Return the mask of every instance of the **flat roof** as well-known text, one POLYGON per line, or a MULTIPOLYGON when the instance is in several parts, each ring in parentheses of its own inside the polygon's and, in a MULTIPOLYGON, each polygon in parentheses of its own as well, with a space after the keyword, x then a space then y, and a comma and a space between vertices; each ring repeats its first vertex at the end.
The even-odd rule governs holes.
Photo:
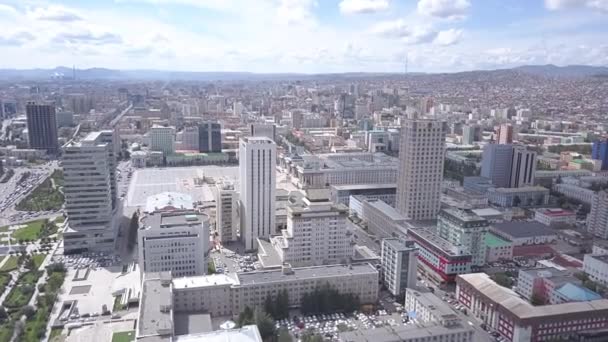
POLYGON ((223 274, 213 274, 209 275, 199 276, 179 277, 173 279, 173 288, 176 290, 180 290, 190 288, 197 288, 214 286, 223 285, 230 285, 235 284, 237 280, 227 275, 223 274))
POLYGON ((397 222, 401 222, 407 219, 402 215, 394 208, 383 201, 378 199, 370 199, 364 198, 364 202, 366 202, 372 207, 380 211, 390 219, 397 222))
POLYGON ((534 221, 525 221, 523 222, 518 221, 514 222, 510 222, 494 223, 490 225, 498 231, 509 235, 515 238, 522 238, 540 236, 556 235, 555 231, 541 223, 534 221))
POLYGON ((482 222, 480 221, 486 222, 486 220, 475 213, 472 210, 462 209, 446 208, 448 209, 443 209, 439 212, 443 212, 447 214, 464 222, 482 222))
POLYGON ((576 215, 573 211, 561 209, 562 208, 542 208, 537 210, 537 212, 548 216, 555 217, 572 216, 576 216, 576 215))
POLYGON ((251 272, 237 273, 238 285, 244 286, 264 283, 281 282, 292 280, 324 278, 342 276, 373 275, 378 275, 378 271, 370 263, 361 263, 359 264, 345 265, 343 264, 293 268, 291 273, 287 274, 283 273, 282 269, 270 270, 262 270, 251 272))
POLYGON ((473 212, 477 215, 481 217, 488 216, 502 216, 503 214, 502 212, 496 209, 492 208, 482 208, 480 209, 472 209, 473 212))
POLYGON ((190 227, 198 225, 201 225, 209 220, 209 216, 207 214, 196 212, 197 211, 185 210, 187 211, 165 212, 155 212, 144 217, 143 222, 144 229, 159 229, 183 227, 190 227))
POLYGON ((159 273, 147 273, 142 285, 142 290, 139 311, 139 316, 137 328, 137 337, 152 336, 169 336, 166 334, 159 334, 159 329, 172 331, 173 320, 172 313, 172 295, 171 278, 170 273, 161 272, 159 273))
POLYGON ((388 189, 395 188, 397 187, 396 183, 389 183, 385 184, 360 184, 338 185, 331 185, 330 187, 340 191, 358 190, 377 189, 388 189))
POLYGON ((485 236, 485 242, 486 246, 491 247, 497 247, 510 246, 512 243, 501 238, 496 235, 491 233, 487 233, 485 236))
MULTIPOLYGON (((282 265, 282 261, 276 250, 272 244, 272 243, 263 239, 257 238, 258 246, 258 257, 263 267, 268 268, 279 267, 282 265)), ((282 236, 271 237, 271 238, 282 239, 282 236)))
MULTIPOLYGON (((436 323, 411 323, 406 325, 386 326, 382 326, 372 329, 361 329, 340 333, 340 341, 349 342, 390 342, 406 340, 411 340, 414 338, 427 338, 435 336, 438 338, 447 334, 465 333, 469 332, 474 336, 474 331, 472 327, 459 324, 454 326, 446 327, 436 323)), ((479 340, 470 340, 476 342, 479 340)))
POLYGON ((438 235, 425 228, 415 228, 413 229, 408 229, 407 232, 408 236, 413 234, 418 236, 426 242, 430 244, 439 249, 445 253, 451 256, 470 256, 470 254, 464 254, 460 253, 460 249, 456 246, 447 240, 442 238, 438 235))
POLYGON ((398 251, 410 250, 415 248, 413 245, 413 241, 410 241, 411 246, 408 246, 407 242, 404 240, 396 238, 384 238, 386 239, 382 239, 382 243, 390 245, 392 248, 398 251))
POLYGON ((249 325, 241 328, 224 330, 218 330, 204 333, 200 333, 177 336, 173 339, 177 342, 197 342, 201 341, 210 342, 262 342, 262 338, 256 325, 249 325))
POLYGON ((406 288, 406 294, 410 294, 414 296, 419 303, 428 309, 432 309, 434 314, 441 317, 454 319, 459 317, 450 306, 448 306, 446 302, 442 300, 433 293, 431 292, 425 292, 410 288, 406 288))
POLYGON ((149 196, 146 200, 146 212, 152 212, 163 209, 169 207, 177 209, 193 209, 193 200, 191 195, 177 192, 164 192, 149 196))
POLYGON ((516 193, 535 192, 549 192, 549 189, 545 188, 541 186, 526 186, 528 187, 510 188, 496 188, 492 191, 503 193, 516 193))

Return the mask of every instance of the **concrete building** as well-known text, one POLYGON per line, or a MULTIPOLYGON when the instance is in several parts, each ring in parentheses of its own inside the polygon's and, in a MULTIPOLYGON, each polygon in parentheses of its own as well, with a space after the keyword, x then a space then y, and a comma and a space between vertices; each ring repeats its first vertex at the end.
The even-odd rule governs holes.
POLYGON ((608 139, 601 141, 595 141, 592 146, 592 159, 599 160, 601 161, 601 170, 608 170, 608 139))
POLYGON ((200 275, 207 274, 207 260, 206 255, 209 248, 209 217, 205 214, 190 210, 176 210, 155 212, 149 214, 142 219, 138 235, 138 260, 141 272, 171 272, 173 276, 178 277, 200 275))
POLYGON ((588 275, 590 279, 605 286, 608 286, 608 255, 598 255, 588 254, 584 256, 584 272, 588 275))
POLYGON ((536 152, 528 151, 525 146, 519 145, 513 145, 513 155, 511 165, 512 166, 509 187, 512 188, 517 188, 529 186, 533 186, 536 169, 537 160, 536 159, 536 152))
POLYGON ((380 200, 368 199, 359 195, 351 197, 350 202, 350 211, 358 216, 359 218, 367 223, 369 232, 375 235, 379 238, 387 238, 407 235, 404 226, 407 219, 399 213, 392 207, 380 200))
POLYGON ((535 211, 534 219, 539 222, 543 224, 548 226, 552 226, 562 224, 574 224, 576 221, 576 213, 569 210, 549 208, 543 208, 535 211))
POLYGON ((513 222, 509 222, 495 223, 490 226, 490 231, 496 235, 502 238, 512 242, 514 246, 546 244, 554 242, 557 238, 556 232, 552 229, 538 222, 533 221, 519 222, 515 221, 513 222))
POLYGON ((205 122, 198 125, 199 135, 198 133, 199 141, 199 151, 207 153, 217 153, 222 152, 222 142, 221 127, 220 123, 214 122, 205 122))
POLYGON ((512 164, 513 149, 512 145, 492 144, 484 145, 482 156, 481 177, 487 178, 495 187, 502 188, 506 188, 510 187, 512 164))
POLYGON ((181 135, 181 139, 177 139, 180 141, 180 150, 199 151, 200 147, 199 134, 199 127, 195 126, 187 126, 177 135, 181 135))
POLYGON ((62 160, 64 175, 64 182, 63 191, 65 198, 65 209, 67 216, 67 225, 64 234, 64 250, 66 254, 90 251, 104 251, 113 250, 116 232, 113 222, 112 193, 112 179, 111 175, 113 166, 112 146, 106 142, 102 132, 92 132, 79 142, 73 142, 64 146, 62 160))
POLYGON ((439 325, 448 327, 453 326, 458 326, 462 321, 461 319, 447 303, 432 293, 420 291, 413 288, 407 288, 405 294, 404 311, 414 316, 416 320, 425 323, 434 323, 439 325))
POLYGON ((438 219, 438 231, 440 236, 456 246, 462 248, 464 252, 472 256, 472 266, 483 266, 486 262, 486 252, 485 237, 489 229, 489 225, 488 221, 478 216, 469 210, 449 209, 443 209, 439 212, 438 219))
POLYGON ((276 145, 273 140, 265 137, 250 137, 240 139, 239 154, 240 194, 241 204, 240 217, 241 237, 247 250, 257 249, 257 238, 268 238, 275 230, 276 171, 276 145))
POLYGON ((596 194, 593 190, 586 188, 573 184, 569 184, 559 183, 552 186, 553 191, 563 195, 567 198, 576 200, 584 203, 591 204, 593 203, 596 194))
POLYGON ((405 119, 402 128, 402 135, 399 158, 399 174, 397 184, 398 189, 396 203, 396 210, 409 219, 417 220, 434 219, 440 208, 440 198, 441 184, 443 177, 445 137, 447 132, 447 122, 425 119, 405 119))
POLYGON ((486 256, 486 263, 490 263, 502 260, 513 260, 513 243, 509 241, 503 239, 498 236, 488 232, 485 236, 486 256))
POLYGON ((608 239, 608 191, 600 191, 594 196, 591 207, 591 210, 587 218, 587 231, 597 237, 608 239))
POLYGON ((28 141, 30 148, 35 149, 46 150, 48 154, 57 154, 59 151, 58 135, 56 117, 55 106, 46 104, 37 104, 33 102, 26 103, 27 130, 28 132, 28 141))
POLYGON ((249 125, 249 133, 250 137, 265 137, 272 140, 272 141, 276 141, 276 125, 272 124, 253 123, 249 125))
POLYGON ((466 253, 459 247, 440 237, 427 229, 421 228, 408 229, 407 238, 414 241, 415 245, 418 250, 418 265, 419 272, 423 274, 434 283, 438 284, 453 283, 457 274, 465 274, 471 272, 472 256, 466 253))
POLYGON ((240 223, 238 215, 239 201, 239 197, 237 192, 233 183, 228 181, 221 181, 216 183, 215 193, 216 213, 216 229, 221 242, 237 241, 239 230, 239 223, 240 223))
POLYGON ((517 207, 521 207, 544 206, 548 204, 549 200, 550 191, 544 187, 536 186, 529 186, 531 187, 513 188, 492 188, 487 191, 488 202, 497 206, 506 208, 517 207))
POLYGON ((567 340, 571 337, 575 338, 579 332, 593 330, 604 329, 608 327, 608 300, 604 299, 582 302, 566 303, 553 305, 535 306, 520 298, 518 294, 507 288, 498 285, 483 273, 473 273, 458 276, 456 280, 456 297, 460 304, 464 306, 470 314, 481 320, 490 328, 500 333, 502 337, 514 342, 538 342, 559 338, 567 340))
POLYGON ((389 133, 385 131, 379 131, 373 130, 375 131, 365 131, 365 140, 368 152, 385 152, 389 150, 389 133))
POLYGON ((413 241, 407 241, 394 238, 382 239, 381 248, 381 264, 382 270, 381 275, 383 283, 390 293, 397 297, 404 294, 406 288, 416 287, 417 277, 417 250, 413 241))
POLYGON ((301 267, 343 263, 347 263, 353 254, 351 235, 347 229, 348 213, 348 208, 343 205, 335 205, 326 198, 310 196, 304 198, 301 205, 287 205, 287 228, 281 231, 281 235, 270 238, 270 245, 265 244, 260 238, 259 244, 264 244, 263 249, 259 254, 259 259, 262 265, 266 268, 280 267, 283 263, 288 263, 294 267, 301 267))
POLYGON ((535 305, 559 304, 569 302, 580 302, 601 299, 600 295, 582 286, 582 282, 565 270, 561 270, 551 267, 546 267, 519 271, 516 291, 524 298, 535 305))
POLYGON ((108 144, 109 155, 110 179, 111 192, 112 206, 113 210, 117 208, 119 200, 118 196, 117 179, 116 171, 118 162, 118 157, 120 153, 120 138, 116 130, 103 130, 99 131, 97 139, 99 142, 108 144))
POLYGON ((165 156, 175 153, 175 127, 167 127, 155 125, 149 129, 150 150, 155 151, 161 151, 165 156))
POLYGON ((464 127, 463 125, 462 144, 465 145, 473 145, 473 144, 475 140, 475 126, 471 125, 465 125, 464 127))
POLYGON ((74 125, 74 113, 70 111, 60 111, 56 113, 56 120, 57 126, 58 128, 65 127, 70 127, 74 125))
POLYGON ((502 124, 499 129, 498 138, 498 143, 501 144, 512 144, 513 142, 513 126, 509 124, 502 124))
POLYGON ((349 207, 350 200, 350 196, 355 196, 359 195, 371 200, 380 200, 391 206, 395 206, 396 190, 396 184, 353 184, 349 185, 330 185, 330 199, 337 204, 343 204, 349 207))

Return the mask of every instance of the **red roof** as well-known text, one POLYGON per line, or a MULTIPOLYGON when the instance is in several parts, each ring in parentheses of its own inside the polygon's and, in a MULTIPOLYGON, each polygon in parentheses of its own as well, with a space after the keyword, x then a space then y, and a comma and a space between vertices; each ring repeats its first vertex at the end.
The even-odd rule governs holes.
POLYGON ((548 245, 531 245, 527 246, 513 246, 513 257, 525 257, 542 256, 551 255, 555 253, 552 247, 548 245))

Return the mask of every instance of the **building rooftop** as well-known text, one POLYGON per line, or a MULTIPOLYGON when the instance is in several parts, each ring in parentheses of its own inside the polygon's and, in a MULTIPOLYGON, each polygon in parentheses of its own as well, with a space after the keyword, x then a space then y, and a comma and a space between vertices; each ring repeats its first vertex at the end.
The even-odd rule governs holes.
POLYGON ((146 212, 151 213, 160 210, 169 210, 180 209, 184 210, 189 209, 193 209, 193 203, 192 196, 183 193, 173 192, 164 192, 158 194, 147 197, 146 202, 146 212))
POLYGON ((502 193, 516 193, 537 192, 549 192, 549 190, 548 189, 541 186, 526 186, 528 187, 510 188, 498 188, 488 190, 502 193))
POLYGON ((472 223, 476 222, 482 224, 486 224, 487 226, 487 221, 483 218, 479 216, 471 210, 466 209, 462 209, 446 208, 448 209, 443 209, 439 212, 439 216, 450 216, 453 218, 463 222, 464 223, 472 223))
POLYGON ((148 336, 154 338, 150 340, 162 341, 164 336, 169 337, 173 331, 172 291, 171 276, 169 272, 161 272, 159 273, 147 273, 143 282, 141 298, 139 309, 137 331, 137 338, 148 336))
POLYGON ((393 249, 397 251, 405 251, 414 249, 413 241, 406 241, 401 239, 395 238, 384 238, 386 239, 382 239, 382 244, 384 244, 388 245, 393 249))
POLYGON ((461 249, 457 247, 457 246, 442 238, 438 235, 427 229, 421 228, 416 228, 412 229, 407 230, 408 237, 414 236, 419 238, 430 244, 450 256, 464 256, 470 254, 463 254, 461 249))
POLYGON ((361 201, 365 201, 372 207, 380 211, 390 219, 395 222, 400 223, 406 221, 406 217, 402 215, 394 208, 383 201, 378 199, 369 199, 364 196, 355 196, 361 201))
POLYGON ((556 235, 555 231, 541 223, 534 221, 516 221, 510 222, 495 223, 491 225, 494 229, 498 231, 511 236, 515 238, 522 238, 539 236, 556 235))
POLYGON ((501 238, 491 233, 487 233, 486 235, 485 233, 485 242, 486 246, 495 248, 496 247, 511 246, 512 244, 511 242, 504 240, 501 238))
POLYGON ((339 191, 359 190, 376 189, 388 189, 395 188, 398 186, 394 183, 390 183, 388 184, 361 184, 339 185, 331 185, 331 188, 333 188, 339 191))
POLYGON ((227 275, 223 274, 213 274, 209 275, 199 276, 179 277, 173 279, 173 288, 177 290, 181 289, 194 288, 198 288, 210 286, 225 285, 231 285, 236 283, 236 279, 227 275))
POLYGON ((599 300, 603 298, 600 295, 583 286, 571 283, 564 284, 556 290, 557 292, 570 301, 581 302, 595 300, 599 300))
POLYGON ((501 286, 492 281, 486 273, 472 273, 468 274, 458 275, 457 282, 461 281, 471 286, 488 298, 504 308, 520 319, 522 320, 554 316, 560 316, 566 314, 590 312, 600 310, 608 313, 608 300, 604 299, 584 302, 575 302, 552 305, 534 306, 522 299, 512 290, 501 286))
POLYGON ((539 213, 543 214, 547 216, 555 217, 572 216, 576 216, 576 215, 573 211, 561 209, 559 208, 544 208, 536 210, 538 214, 539 213))
POLYGON ((209 342, 262 342, 262 338, 256 325, 250 325, 240 328, 224 330, 219 330, 203 333, 192 334, 176 336, 174 340, 176 342, 198 342, 202 341, 209 342))
POLYGON ((482 208, 480 209, 473 209, 472 211, 477 215, 481 217, 494 216, 502 216, 503 214, 502 212, 496 209, 492 208, 482 208))
MULTIPOLYGON (((417 338, 426 340, 430 337, 435 336, 438 342, 444 335, 470 332, 473 336, 473 330, 470 326, 461 324, 453 326, 447 327, 434 323, 414 323, 406 325, 383 326, 372 329, 359 329, 339 334, 340 341, 347 342, 390 342, 406 340, 410 340, 417 338)), ((470 340, 476 342, 478 340, 470 340)))
POLYGON ((277 282, 279 281, 283 282, 291 280, 312 279, 316 279, 328 277, 343 276, 351 275, 351 276, 372 274, 377 276, 378 272, 375 267, 368 263, 362 263, 360 264, 345 265, 341 264, 307 267, 293 268, 291 272, 285 272, 281 269, 275 270, 262 270, 251 272, 241 273, 237 273, 238 285, 243 286, 265 283, 277 282))
MULTIPOLYGON (((261 264, 265 268, 278 268, 282 266, 282 261, 279 255, 274 247, 271 242, 267 241, 268 240, 257 238, 258 246, 258 258, 261 264)), ((276 237, 271 237, 271 239, 283 239, 283 236, 274 236, 276 237)))
POLYGON ((586 258, 592 258, 605 263, 608 263, 608 255, 585 255, 586 258))
POLYGON ((206 214, 193 211, 175 211, 173 212, 155 212, 144 217, 143 221, 142 228, 147 229, 154 229, 177 228, 199 226, 208 221, 210 217, 206 214))
POLYGON ((416 297, 416 301, 418 301, 421 305, 430 310, 432 310, 434 316, 438 318, 442 318, 444 320, 453 320, 458 318, 459 316, 455 314, 454 310, 444 301, 434 294, 435 293, 429 292, 419 291, 411 288, 407 288, 406 292, 416 297))

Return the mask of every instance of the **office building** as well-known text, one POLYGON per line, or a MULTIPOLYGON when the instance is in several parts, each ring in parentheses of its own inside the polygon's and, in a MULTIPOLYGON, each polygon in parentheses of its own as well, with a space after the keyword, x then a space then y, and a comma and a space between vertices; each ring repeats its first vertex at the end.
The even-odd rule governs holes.
POLYGON ((407 219, 393 208, 381 200, 369 199, 362 196, 359 195, 351 197, 349 210, 360 219, 367 223, 369 232, 375 235, 379 238, 384 238, 400 236, 406 236, 406 230, 404 226, 407 219))
POLYGON ((534 220, 548 226, 552 226, 562 224, 571 225, 576 222, 576 213, 572 211, 563 209, 549 208, 543 208, 535 211, 534 220))
POLYGON ((557 235, 554 230, 538 222, 532 221, 519 222, 515 221, 511 222, 493 223, 490 227, 490 231, 494 234, 504 239, 512 242, 514 246, 547 244, 553 242, 557 239, 557 235))
POLYGON ((149 129, 150 150, 163 152, 165 156, 173 154, 175 151, 175 127, 167 127, 156 125, 149 129))
POLYGON ((604 286, 608 286, 608 255, 602 255, 586 254, 584 257, 584 264, 583 268, 584 272, 588 275, 590 279, 604 286))
POLYGON ((330 197, 332 201, 337 204, 343 204, 349 207, 350 200, 350 196, 363 196, 367 199, 372 200, 381 200, 391 206, 395 206, 396 190, 396 184, 363 184, 341 185, 334 185, 330 186, 330 197))
POLYGON ((59 150, 55 105, 41 104, 37 104, 33 102, 26 103, 26 110, 28 137, 29 146, 33 149, 46 150, 48 154, 57 154, 59 150))
POLYGON ((463 136, 462 143, 464 145, 471 145, 474 143, 475 139, 475 128, 477 128, 473 125, 465 125, 464 127, 463 125, 463 129, 462 138, 463 136))
POLYGON ((608 139, 604 140, 598 141, 593 142, 592 149, 592 159, 599 160, 601 161, 601 170, 608 170, 608 139))
POLYGON ((513 152, 512 145, 489 144, 483 147, 482 159, 481 176, 489 179, 494 186, 500 188, 508 188, 510 184, 512 164, 511 164, 513 152))
POLYGON ((216 209, 216 228, 220 241, 225 242, 234 241, 238 239, 239 225, 238 211, 239 203, 238 194, 233 183, 228 181, 223 180, 216 183, 215 195, 216 209))
POLYGON ((382 270, 381 275, 383 283, 390 293, 397 297, 404 294, 406 288, 416 287, 417 277, 417 250, 413 241, 407 241, 394 238, 387 238, 382 240, 381 245, 381 264, 382 270))
POLYGON ((438 284, 453 283, 457 274, 471 273, 472 258, 471 254, 465 253, 463 249, 453 244, 430 231, 430 230, 422 228, 408 229, 407 238, 414 241, 415 245, 418 250, 418 270, 434 283, 438 284))
POLYGON ((199 151, 207 153, 218 153, 222 151, 222 147, 221 124, 214 122, 207 122, 199 124, 199 151))
POLYGON ((92 132, 79 142, 73 142, 64 146, 62 160, 64 175, 64 182, 63 191, 65 198, 65 211, 67 215, 67 225, 64 234, 64 252, 68 254, 92 251, 104 251, 113 250, 116 232, 113 222, 112 193, 112 147, 106 142, 102 132, 92 132))
POLYGON ((513 142, 513 126, 509 124, 502 124, 499 129, 498 138, 498 144, 512 144, 513 142))
POLYGON ((274 141, 276 141, 276 126, 273 124, 253 123, 249 125, 249 131, 250 137, 265 137, 274 141))
POLYGON ((58 128, 65 127, 70 127, 74 125, 74 113, 70 111, 60 111, 56 113, 56 120, 57 126, 58 128))
POLYGON ((561 270, 551 267, 519 270, 516 292, 531 303, 535 305, 559 304, 569 302, 581 302, 601 299, 600 295, 582 286, 582 281, 575 277, 565 270, 561 270))
POLYGON ((604 239, 608 239, 608 191, 600 191, 593 197, 592 201, 591 210, 587 218, 587 231, 597 237, 604 239))
POLYGON ((515 145, 513 148, 512 166, 509 187, 512 188, 516 188, 534 185, 534 179, 537 161, 536 158, 536 152, 528 151, 525 146, 515 145))
POLYGON ((486 262, 486 251, 485 238, 489 228, 488 221, 474 214, 471 210, 449 209, 443 209, 439 212, 438 219, 438 231, 440 236, 453 244, 462 248, 464 252, 472 256, 472 266, 483 266, 486 262))
POLYGON ((194 151, 199 151, 200 147, 199 134, 200 128, 196 126, 186 126, 182 131, 178 133, 180 145, 179 150, 194 151))
POLYGON ((441 120, 415 119, 405 119, 402 128, 402 134, 399 159, 399 172, 397 184, 396 210, 409 219, 418 220, 434 219, 440 207, 440 198, 441 184, 443 177, 445 136, 447 132, 447 124, 441 120))
POLYGON ((456 297, 460 304, 464 306, 471 315, 483 321, 487 327, 500 333, 501 337, 514 342, 531 342, 548 341, 556 338, 569 340, 577 336, 580 332, 593 330, 604 329, 608 328, 608 300, 604 299, 552 305, 534 306, 519 297, 519 295, 510 289, 498 285, 484 273, 473 273, 458 276, 456 280, 456 297))
POLYGON ((348 263, 353 253, 350 234, 347 228, 348 214, 348 208, 343 205, 335 205, 323 196, 317 197, 310 194, 302 200, 302 204, 287 205, 287 228, 281 231, 281 235, 272 237, 269 245, 260 239, 259 243, 264 245, 262 249, 258 249, 259 260, 264 268, 280 267, 283 263, 288 263, 294 267, 302 267, 333 264, 348 263))
POLYGON ((487 233, 484 240, 486 251, 486 263, 491 263, 496 262, 502 260, 513 260, 513 243, 502 238, 492 233, 487 233))
POLYGON ((405 292, 404 311, 413 316, 418 321, 422 323, 435 323, 439 325, 447 327, 456 326, 463 322, 459 315, 455 313, 453 309, 443 300, 436 295, 428 291, 422 291, 412 288, 408 288, 405 292))
POLYGON ((505 208, 518 207, 525 207, 544 206, 548 205, 550 192, 549 189, 539 186, 528 186, 530 187, 512 188, 490 188, 486 193, 488 198, 488 202, 497 206, 505 208))
POLYGON ((190 210, 171 210, 153 212, 142 218, 140 228, 138 232, 138 259, 141 273, 156 272, 171 272, 174 277, 204 275, 207 271, 207 260, 206 255, 209 248, 209 217, 205 214, 190 210))
POLYGON ((120 153, 120 138, 116 130, 103 130, 99 132, 98 141, 102 143, 106 143, 108 146, 109 154, 110 176, 111 193, 112 203, 112 208, 115 209, 118 205, 118 200, 117 177, 116 172, 118 161, 118 157, 120 153))
POLYGON ((241 204, 240 217, 241 237, 247 250, 257 249, 257 238, 267 238, 275 232, 275 224, 276 176, 276 145, 273 140, 266 137, 249 137, 240 139, 239 155, 240 193, 241 204))

